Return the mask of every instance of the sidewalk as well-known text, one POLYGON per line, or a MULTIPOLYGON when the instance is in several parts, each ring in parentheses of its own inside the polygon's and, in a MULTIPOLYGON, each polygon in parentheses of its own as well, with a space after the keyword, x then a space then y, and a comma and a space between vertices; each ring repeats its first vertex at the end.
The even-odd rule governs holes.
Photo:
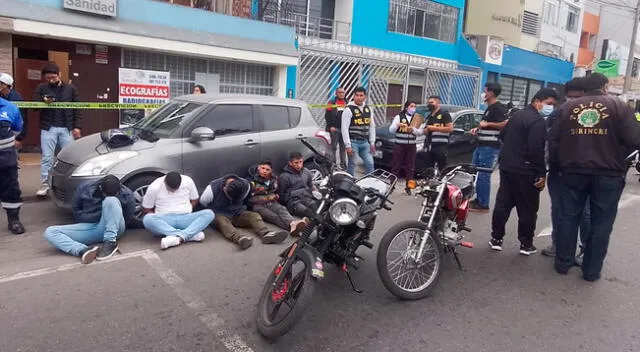
POLYGON ((20 187, 22 191, 22 196, 24 201, 32 201, 37 199, 35 194, 41 184, 40 175, 40 161, 41 155, 38 153, 19 153, 19 166, 20 164, 19 177, 20 187))

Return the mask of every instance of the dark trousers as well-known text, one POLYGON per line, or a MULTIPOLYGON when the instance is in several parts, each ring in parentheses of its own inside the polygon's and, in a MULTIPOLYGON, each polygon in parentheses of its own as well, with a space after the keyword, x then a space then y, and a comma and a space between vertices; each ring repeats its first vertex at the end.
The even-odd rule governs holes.
POLYGON ((331 144, 333 155, 336 159, 335 158, 336 162, 341 168, 346 170, 347 160, 347 155, 345 146, 340 129, 335 132, 331 132, 331 144), (338 159, 336 155, 337 151, 339 146, 339 157, 340 162, 338 163, 338 159))
POLYGON ((268 202, 270 203, 255 205, 253 207, 253 211, 257 212, 266 222, 270 223, 288 231, 290 230, 291 223, 295 220, 289 212, 287 208, 281 204, 276 202, 268 202))
POLYGON ((579 225, 587 199, 589 199, 591 218, 591 230, 584 239, 584 254, 582 266, 583 277, 588 280, 596 280, 600 278, 603 263, 607 253, 610 237, 617 212, 618 204, 626 182, 622 176, 604 176, 563 173, 561 179, 564 187, 561 196, 561 207, 556 236, 556 253, 555 262, 556 270, 564 272, 573 266, 574 262, 579 225))
POLYGON ((227 239, 236 244, 237 244, 242 235, 237 228, 249 228, 253 230, 253 232, 261 238, 270 231, 265 224, 262 218, 258 213, 250 211, 245 211, 239 215, 230 218, 222 215, 216 215, 214 221, 214 225, 223 235, 227 239))
POLYGON ((501 241, 505 235, 505 226, 508 220, 512 210, 515 206, 518 216, 518 238, 522 246, 532 246, 536 224, 539 205, 540 191, 534 185, 536 178, 534 175, 521 175, 504 171, 500 171, 500 182, 493 213, 492 222, 492 237, 501 241))
MULTIPOLYGON (((555 246, 557 234, 557 228, 560 224, 561 198, 564 186, 562 182, 561 173, 554 171, 549 171, 547 178, 547 185, 551 203, 551 211, 552 231, 551 235, 552 239, 552 244, 555 246)), ((580 245, 584 250, 584 240, 588 235, 591 230, 591 221, 589 200, 587 198, 579 226, 580 245)))
POLYGON ((0 199, 2 207, 7 211, 8 217, 11 220, 17 219, 22 202, 21 193, 18 176, 17 153, 14 148, 0 151, 0 199))
POLYGON ((447 163, 448 145, 444 144, 432 144, 430 145, 426 145, 425 148, 428 148, 426 156, 427 156, 426 165, 427 168, 435 167, 437 165, 439 171, 443 170, 447 163))
POLYGON ((317 205, 315 200, 310 198, 298 198, 300 199, 292 200, 287 204, 287 208, 292 215, 296 216, 301 218, 308 217, 310 213, 315 213, 318 205, 317 205))
POLYGON ((395 144, 392 155, 392 159, 391 172, 396 176, 400 175, 400 171, 404 168, 405 175, 405 179, 408 180, 413 179, 415 172, 416 148, 416 144, 395 144))

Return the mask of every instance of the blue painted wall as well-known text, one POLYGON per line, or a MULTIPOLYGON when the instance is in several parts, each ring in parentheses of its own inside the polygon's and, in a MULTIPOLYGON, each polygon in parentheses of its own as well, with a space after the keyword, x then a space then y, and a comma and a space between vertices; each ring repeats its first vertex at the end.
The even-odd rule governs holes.
POLYGON ((296 84, 297 66, 288 66, 287 69, 287 77, 286 84, 287 90, 286 97, 291 98, 295 98, 296 96, 296 84))
MULTIPOLYGON (((352 26, 352 44, 392 51, 453 60, 458 60, 458 43, 451 43, 388 31, 389 0, 354 0, 354 16, 352 26)), ((458 33, 462 33, 462 23, 465 0, 437 0, 441 3, 459 8, 458 25, 458 33)))
MULTIPOLYGON (((295 43, 295 32, 293 28, 286 26, 219 14, 212 12, 150 0, 118 0, 117 17, 113 21, 125 20, 152 24, 201 32, 206 32, 277 43, 295 43)), ((62 8, 62 0, 15 0, 56 8, 62 8)))

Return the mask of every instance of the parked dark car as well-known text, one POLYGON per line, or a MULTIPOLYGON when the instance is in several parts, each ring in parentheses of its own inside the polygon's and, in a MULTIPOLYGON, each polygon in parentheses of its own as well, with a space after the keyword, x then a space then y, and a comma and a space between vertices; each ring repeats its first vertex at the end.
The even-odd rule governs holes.
MULTIPOLYGON (((463 163, 470 163, 475 146, 476 137, 470 133, 471 129, 478 127, 483 115, 483 111, 471 108, 449 105, 442 105, 440 109, 448 111, 451 115, 454 125, 454 130, 450 135, 448 150, 448 164, 463 163)), ((379 127, 376 131, 376 152, 374 156, 374 161, 377 168, 391 169, 392 151, 395 143, 394 136, 389 131, 390 122, 379 127)), ((424 170, 426 162, 426 156, 423 150, 424 146, 425 136, 419 136, 417 145, 418 153, 416 159, 416 171, 424 170)), ((419 105, 415 112, 424 116, 428 116, 427 105, 419 105)))

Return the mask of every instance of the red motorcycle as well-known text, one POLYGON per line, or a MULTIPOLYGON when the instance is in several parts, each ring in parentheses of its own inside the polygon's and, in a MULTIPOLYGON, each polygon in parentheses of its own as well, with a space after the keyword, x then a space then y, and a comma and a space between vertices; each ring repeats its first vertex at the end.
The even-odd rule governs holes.
POLYGON ((437 283, 441 274, 442 259, 445 252, 452 253, 460 269, 463 270, 456 251, 459 246, 473 248, 473 243, 463 241, 462 231, 472 231, 466 224, 470 201, 475 194, 475 186, 478 168, 472 165, 464 164, 446 168, 439 174, 436 168, 428 170, 429 176, 408 186, 415 188, 416 196, 422 196, 423 200, 418 220, 404 221, 395 225, 385 233, 379 245, 377 256, 378 273, 385 287, 393 294, 401 299, 415 300, 425 298, 437 283))

